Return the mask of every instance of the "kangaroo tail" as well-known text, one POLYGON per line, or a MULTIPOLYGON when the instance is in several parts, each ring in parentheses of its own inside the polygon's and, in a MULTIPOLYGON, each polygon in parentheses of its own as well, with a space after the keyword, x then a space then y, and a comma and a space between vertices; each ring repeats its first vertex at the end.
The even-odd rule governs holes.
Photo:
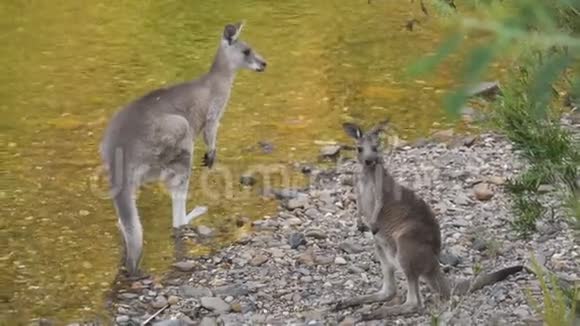
POLYGON ((141 259, 143 246, 143 233, 135 201, 131 190, 129 186, 124 186, 115 194, 113 199, 119 220, 119 225, 123 238, 125 252, 124 259, 124 263, 128 273, 132 276, 137 274, 139 264, 141 259))
POLYGON ((453 291, 453 293, 459 295, 473 292, 479 290, 485 286, 490 285, 503 280, 509 276, 516 273, 520 272, 524 267, 523 265, 517 265, 509 267, 494 272, 480 275, 473 280, 465 280, 458 282, 453 291))

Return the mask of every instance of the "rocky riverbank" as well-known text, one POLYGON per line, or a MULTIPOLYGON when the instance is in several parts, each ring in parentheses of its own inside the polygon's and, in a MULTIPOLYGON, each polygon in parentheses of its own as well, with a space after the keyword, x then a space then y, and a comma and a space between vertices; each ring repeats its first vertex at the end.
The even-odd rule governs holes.
MULTIPOLYGON (((377 309, 381 304, 366 305, 355 309, 333 312, 329 304, 345 297, 376 291, 381 281, 380 267, 374 256, 372 237, 369 232, 361 232, 356 221, 352 178, 358 167, 347 151, 340 159, 335 168, 311 172, 315 181, 303 192, 289 192, 276 215, 253 222, 252 232, 237 242, 213 255, 177 263, 175 273, 161 283, 148 279, 134 283, 131 289, 117 294, 118 301, 114 306, 115 322, 120 325, 140 324, 158 312, 151 325, 351 325, 359 312, 377 309)), ((456 278, 472 277, 478 270, 488 271, 520 263, 528 265, 532 256, 562 279, 571 281, 579 279, 578 246, 574 244, 573 231, 565 221, 564 210, 557 195, 558 187, 546 187, 543 199, 552 209, 538 225, 538 231, 528 240, 519 239, 511 227, 510 196, 503 190, 506 180, 521 171, 523 164, 508 141, 497 135, 483 134, 476 137, 452 138, 446 142, 420 141, 412 145, 399 147, 384 155, 390 171, 399 182, 413 189, 432 206, 441 224, 444 253, 441 260, 449 277, 456 278)), ((393 316, 390 320, 366 322, 365 325, 428 325, 436 315, 442 323, 460 325, 488 325, 495 321, 503 325, 518 325, 541 324, 527 297, 527 290, 538 302, 543 301, 536 276, 526 270, 450 303, 439 303, 423 283, 421 289, 425 298, 425 312, 407 316, 393 316)), ((405 296, 405 282, 397 271, 399 293, 394 302, 400 302, 405 296)))

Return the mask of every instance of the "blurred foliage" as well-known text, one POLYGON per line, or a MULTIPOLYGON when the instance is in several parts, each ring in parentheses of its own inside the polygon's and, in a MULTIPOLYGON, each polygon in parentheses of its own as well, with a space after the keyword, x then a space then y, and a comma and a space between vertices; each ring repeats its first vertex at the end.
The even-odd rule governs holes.
POLYGON ((580 0, 548 0, 544 1, 522 0, 505 1, 493 0, 468 0, 455 7, 449 6, 449 0, 431 0, 430 4, 450 26, 451 31, 434 53, 421 59, 409 68, 410 75, 431 73, 448 57, 464 49, 466 39, 475 38, 482 41, 475 47, 467 49, 467 57, 460 71, 460 84, 444 99, 444 106, 450 118, 459 117, 462 108, 469 99, 468 90, 484 78, 489 66, 496 61, 508 66, 508 79, 502 82, 500 95, 490 106, 490 116, 494 126, 507 136, 531 166, 507 185, 513 194, 514 228, 520 235, 527 236, 535 230, 535 222, 546 213, 537 197, 537 189, 542 184, 564 185, 564 201, 570 209, 572 220, 577 227, 580 222, 578 188, 576 182, 580 160, 580 150, 567 130, 561 127, 558 112, 563 106, 558 96, 566 94, 573 98, 580 98, 580 0))
POLYGON ((571 79, 566 76, 577 68, 580 55, 580 0, 549 0, 545 1, 523 0, 504 1, 496 0, 465 0, 456 8, 452 8, 447 0, 430 0, 430 5, 453 26, 453 31, 440 45, 434 54, 424 57, 410 67, 410 74, 415 75, 431 72, 449 56, 454 53, 462 46, 465 39, 474 35, 485 35, 485 43, 469 51, 465 63, 460 72, 462 82, 455 91, 447 96, 444 105, 450 117, 458 117, 461 108, 467 100, 467 91, 470 86, 480 81, 486 70, 496 59, 505 59, 507 54, 515 55, 516 60, 521 60, 525 57, 535 73, 527 91, 532 103, 530 113, 536 116, 544 114, 553 93, 552 85, 559 79, 564 79, 572 93, 580 94, 580 80, 577 75, 571 79), (529 57, 530 53, 537 54, 529 57))
POLYGON ((570 326, 577 325, 578 320, 577 309, 580 296, 579 288, 575 285, 569 286, 562 286, 556 275, 546 270, 533 258, 531 267, 533 272, 538 278, 543 300, 542 304, 536 301, 530 291, 527 291, 527 296, 536 312, 541 315, 545 325, 550 326, 570 326))

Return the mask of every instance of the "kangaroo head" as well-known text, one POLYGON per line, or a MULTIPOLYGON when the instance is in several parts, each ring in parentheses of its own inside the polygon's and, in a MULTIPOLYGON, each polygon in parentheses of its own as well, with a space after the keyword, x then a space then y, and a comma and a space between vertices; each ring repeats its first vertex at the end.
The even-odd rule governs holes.
POLYGON ((246 43, 240 40, 239 37, 244 24, 240 22, 241 23, 227 24, 224 29, 222 41, 222 46, 230 67, 235 70, 242 69, 247 69, 260 72, 265 70, 267 63, 261 56, 246 43))
POLYGON ((379 135, 383 130, 388 121, 385 121, 368 130, 365 134, 360 126, 353 123, 344 123, 343 128, 348 135, 356 140, 357 144, 357 156, 359 163, 366 167, 372 167, 381 161, 380 142, 379 135))

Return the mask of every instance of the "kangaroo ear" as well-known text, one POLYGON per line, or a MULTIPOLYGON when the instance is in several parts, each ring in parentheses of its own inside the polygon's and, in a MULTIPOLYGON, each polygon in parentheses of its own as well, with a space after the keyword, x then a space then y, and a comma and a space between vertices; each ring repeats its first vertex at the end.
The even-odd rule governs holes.
POLYGON ((344 123, 343 126, 343 128, 347 134, 348 135, 353 138, 355 139, 359 139, 362 137, 363 133, 360 127, 357 125, 353 123, 344 123))
POLYGON ((223 36, 224 38, 228 43, 230 45, 236 41, 239 37, 244 25, 244 22, 238 22, 238 23, 226 25, 224 31, 223 36))
POLYGON ((370 134, 378 135, 380 132, 384 131, 385 127, 389 124, 389 119, 386 119, 378 124, 369 131, 369 135, 370 134))

